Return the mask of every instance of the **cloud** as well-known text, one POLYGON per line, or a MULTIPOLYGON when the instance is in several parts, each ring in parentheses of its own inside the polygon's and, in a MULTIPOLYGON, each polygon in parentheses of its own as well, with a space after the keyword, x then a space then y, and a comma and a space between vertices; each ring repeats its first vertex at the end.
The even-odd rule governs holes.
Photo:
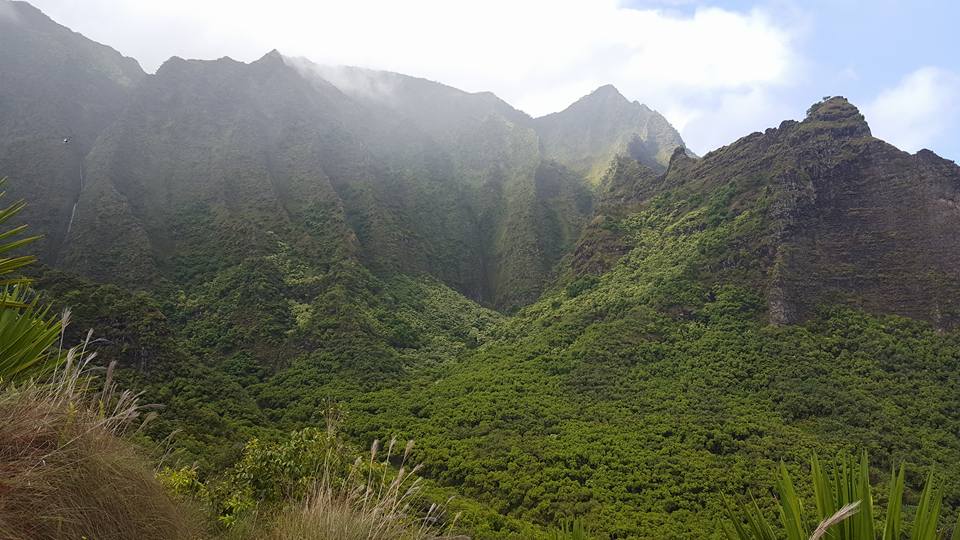
POLYGON ((913 152, 933 144, 960 120, 960 74, 929 65, 916 70, 902 78, 897 85, 881 92, 863 110, 874 135, 889 142, 902 149, 913 152))
MULTIPOLYGON (((655 4, 609 0, 487 0, 481 3, 444 0, 368 0, 303 2, 298 0, 166 0, 162 3, 131 0, 35 0, 39 6, 61 22, 137 58, 150 71, 171 55, 211 59, 226 55, 249 62, 275 47, 288 56, 302 56, 322 64, 344 64, 389 70, 433 79, 470 91, 490 90, 534 116, 559 110, 602 84, 613 83, 626 95, 662 111, 684 111, 684 118, 725 118, 716 108, 738 96, 755 96, 788 83, 797 75, 798 57, 794 50, 794 35, 760 10, 734 11, 716 8, 662 9, 663 1, 655 4)), ((686 130, 690 140, 715 140, 686 130)))
POLYGON ((794 108, 779 97, 777 93, 762 87, 753 87, 741 91, 720 93, 705 106, 686 108, 680 103, 676 112, 666 111, 665 116, 669 118, 681 118, 685 120, 677 127, 683 136, 686 144, 695 151, 716 149, 750 133, 777 126, 782 120, 796 116, 794 108))

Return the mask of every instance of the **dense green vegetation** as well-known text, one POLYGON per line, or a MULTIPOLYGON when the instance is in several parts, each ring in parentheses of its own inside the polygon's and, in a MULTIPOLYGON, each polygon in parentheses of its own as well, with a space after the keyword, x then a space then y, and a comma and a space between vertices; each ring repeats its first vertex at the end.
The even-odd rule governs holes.
MULTIPOLYGON (((925 151, 910 155, 874 138, 859 110, 839 96, 814 105, 803 122, 789 121, 695 159, 661 116, 605 86, 559 113, 535 120, 488 93, 474 94, 404 75, 344 67, 339 73, 273 52, 253 63, 172 59, 148 76, 129 58, 61 27, 27 4, 16 3, 17 22, 0 17, 0 170, 15 177, 10 189, 33 203, 22 212, 45 236, 37 245, 43 265, 28 271, 47 306, 20 285, 5 282, 0 350, 24 353, 0 359, 2 384, 41 375, 62 359, 48 346, 61 329, 53 314, 73 310, 63 343, 84 343, 118 383, 137 390, 158 414, 135 434, 163 467, 164 485, 207 513, 213 532, 240 535, 279 518, 294 536, 336 504, 344 517, 358 510, 342 483, 316 492, 317 469, 347 471, 351 457, 374 440, 417 440, 406 459, 422 465, 421 504, 443 503, 461 531, 476 538, 723 538, 724 498, 759 501, 750 520, 771 522, 783 504, 766 496, 782 478, 803 476, 811 457, 868 452, 873 477, 857 485, 884 484, 895 463, 910 471, 891 480, 902 488, 905 525, 920 511, 925 475, 939 470, 945 517, 960 508, 960 238, 957 205, 960 168, 925 151), (325 429, 329 410, 341 411, 339 439, 325 429), (390 88, 389 99, 350 88, 390 88)), ((386 459, 375 467, 388 484, 401 475, 398 461, 386 459)), ((0 273, 31 259, 0 260, 0 273)), ((69 420, 70 407, 53 410, 56 421, 69 420)), ((817 490, 797 487, 799 497, 811 500, 817 490)))
MULTIPOLYGON (((721 493, 737 496, 772 488, 771 473, 782 459, 795 472, 811 455, 867 448, 878 471, 906 461, 919 475, 906 477, 907 494, 919 491, 925 470, 943 470, 947 507, 954 507, 960 490, 958 431, 960 336, 918 321, 827 306, 802 325, 778 326, 766 323, 764 298, 749 286, 761 277, 755 268, 733 264, 727 245, 748 251, 764 242, 765 218, 762 199, 731 211, 731 201, 743 201, 742 187, 730 187, 698 201, 680 190, 612 220, 611 226, 631 250, 602 276, 568 274, 539 301, 509 319, 480 308, 439 283, 424 278, 375 277, 359 267, 346 267, 334 278, 313 277, 274 257, 240 264, 189 290, 167 293, 162 303, 109 286, 85 285, 51 271, 39 283, 83 306, 83 296, 115 298, 103 313, 76 309, 77 318, 110 334, 121 320, 156 321, 168 345, 154 345, 152 366, 166 358, 179 368, 138 371, 133 346, 115 352, 129 361, 132 380, 146 380, 149 398, 168 406, 150 431, 158 440, 176 429, 174 461, 199 464, 198 476, 213 480, 242 459, 242 443, 252 437, 280 442, 287 431, 323 424, 322 413, 333 402, 346 411, 343 432, 360 443, 397 434, 417 440, 414 456, 434 485, 451 487, 461 494, 462 526, 479 539, 531 534, 530 524, 552 524, 577 516, 599 537, 707 537, 720 535, 721 493), (306 282, 317 287, 305 295, 295 293, 306 282)), ((114 348, 145 330, 118 335, 114 348)))

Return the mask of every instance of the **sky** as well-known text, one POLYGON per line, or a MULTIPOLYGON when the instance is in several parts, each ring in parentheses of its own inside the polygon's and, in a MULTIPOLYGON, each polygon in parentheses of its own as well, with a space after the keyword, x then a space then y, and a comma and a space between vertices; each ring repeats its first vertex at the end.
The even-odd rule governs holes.
POLYGON ((926 147, 949 159, 960 160, 960 53, 960 0, 784 0, 703 2, 682 0, 387 0, 33 0, 34 4, 58 22, 137 59, 151 73, 170 56, 210 59, 226 56, 249 62, 274 49, 321 63, 353 65, 395 71, 438 81, 469 91, 491 91, 533 117, 557 111, 603 84, 614 84, 628 99, 640 101, 662 113, 680 132, 688 146, 699 155, 787 119, 802 119, 808 106, 825 96, 844 95, 862 110, 875 135, 911 153, 926 147))

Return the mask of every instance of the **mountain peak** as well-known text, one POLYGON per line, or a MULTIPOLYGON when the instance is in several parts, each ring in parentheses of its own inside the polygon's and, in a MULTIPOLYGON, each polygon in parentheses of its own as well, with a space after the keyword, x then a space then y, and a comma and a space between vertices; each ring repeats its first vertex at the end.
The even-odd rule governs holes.
POLYGON ((589 95, 595 96, 606 97, 618 97, 626 99, 613 84, 606 84, 599 87, 589 95))
POLYGON ((276 49, 272 49, 259 59, 258 62, 268 62, 283 61, 283 57, 281 53, 276 49))
POLYGON ((810 107, 807 112, 807 116, 803 123, 809 127, 825 128, 837 135, 851 137, 871 137, 870 129, 864 117, 856 106, 852 105, 844 96, 835 96, 826 98, 810 107))
POLYGON ((57 27, 64 28, 36 7, 26 2, 20 1, 13 1, 11 2, 0 2, 0 22, 7 20, 14 23, 22 23, 35 28, 40 27, 57 27))
POLYGON ((606 103, 614 103, 627 104, 631 102, 620 93, 616 87, 611 84, 607 84, 597 88, 594 91, 578 100, 574 105, 577 103, 595 103, 599 102, 606 103))

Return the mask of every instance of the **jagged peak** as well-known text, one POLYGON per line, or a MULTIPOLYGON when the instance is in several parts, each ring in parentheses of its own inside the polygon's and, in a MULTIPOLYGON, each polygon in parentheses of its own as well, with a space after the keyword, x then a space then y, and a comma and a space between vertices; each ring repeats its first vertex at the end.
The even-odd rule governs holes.
POLYGON ((672 171, 676 171, 690 163, 694 162, 695 158, 691 156, 688 150, 682 144, 674 149, 668 162, 667 173, 668 174, 672 171))
POLYGON ((232 68, 239 68, 247 66, 287 66, 283 56, 277 50, 273 50, 258 59, 248 63, 236 60, 229 56, 225 56, 215 59, 185 59, 179 56, 173 56, 169 58, 161 64, 156 73, 158 75, 164 74, 169 75, 183 70, 198 69, 217 69, 225 67, 232 68))
POLYGON ((833 96, 816 103, 809 108, 805 119, 802 124, 819 128, 826 128, 837 134, 850 137, 863 137, 871 135, 870 128, 861 112, 843 96, 833 96))
POLYGON ((611 83, 600 87, 585 96, 582 97, 568 107, 568 109, 573 109, 589 107, 603 107, 616 106, 620 107, 629 105, 632 103, 624 96, 611 83))
POLYGON ((619 109, 638 103, 630 101, 625 97, 611 84, 607 84, 599 87, 590 93, 580 98, 561 112, 549 114, 545 117, 549 117, 567 112, 580 111, 580 112, 610 109, 619 109))
POLYGON ((264 62, 262 63, 271 62, 284 62, 284 57, 278 50, 274 48, 268 52, 255 62, 257 63, 264 62))
POLYGON ((164 61, 158 68, 156 73, 159 75, 161 72, 168 71, 182 65, 187 63, 187 60, 179 56, 172 56, 164 61))
POLYGON ((587 98, 594 97, 609 99, 610 98, 617 98, 628 101, 613 84, 606 84, 599 87, 585 97, 587 98))

